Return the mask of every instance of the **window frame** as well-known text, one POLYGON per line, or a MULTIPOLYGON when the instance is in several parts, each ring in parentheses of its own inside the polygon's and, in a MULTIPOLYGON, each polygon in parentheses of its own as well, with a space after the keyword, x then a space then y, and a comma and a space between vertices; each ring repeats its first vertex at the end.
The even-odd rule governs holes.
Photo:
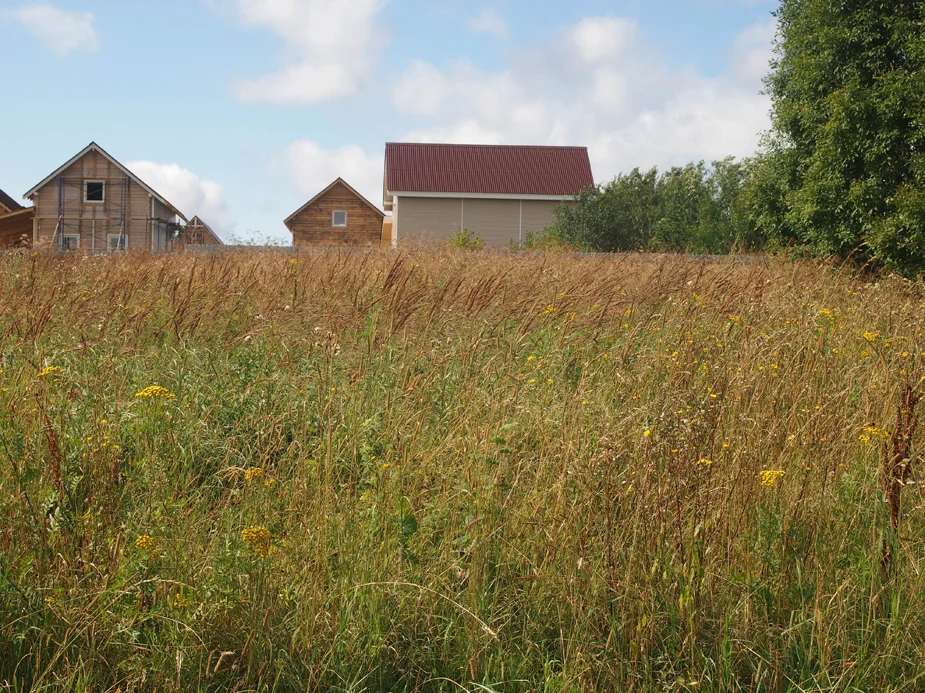
POLYGON ((76 233, 63 233, 59 234, 59 240, 58 247, 60 251, 67 252, 75 252, 80 249, 81 241, 80 232, 76 233), (75 239, 77 244, 73 247, 66 247, 66 239, 75 239))
POLYGON ((332 228, 346 228, 347 226, 348 215, 346 210, 332 210, 332 228), (343 218, 344 220, 343 224, 336 224, 336 215, 340 213, 344 215, 343 218))
POLYGON ((106 238, 106 249, 109 254, 122 252, 126 252, 129 240, 128 234, 114 233, 107 233, 106 238), (117 239, 117 245, 115 249, 109 244, 111 239, 117 239), (121 248, 117 246, 120 245, 119 241, 122 241, 121 248))
POLYGON ((83 200, 85 204, 100 205, 105 204, 106 198, 106 180, 86 179, 84 181, 84 191, 83 200), (88 185, 92 183, 99 183, 102 187, 102 200, 92 200, 88 199, 88 185))

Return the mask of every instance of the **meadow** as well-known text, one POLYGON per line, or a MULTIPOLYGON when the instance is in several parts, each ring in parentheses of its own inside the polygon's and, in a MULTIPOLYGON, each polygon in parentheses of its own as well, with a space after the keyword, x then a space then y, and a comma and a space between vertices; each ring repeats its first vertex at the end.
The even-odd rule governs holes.
POLYGON ((925 380, 925 284, 822 264, 781 260, 704 262, 679 256, 586 256, 411 250, 396 252, 240 253, 89 258, 11 253, 0 258, 0 686, 4 691, 855 691, 918 691, 925 686, 925 507, 916 477, 924 444, 915 406, 925 380))

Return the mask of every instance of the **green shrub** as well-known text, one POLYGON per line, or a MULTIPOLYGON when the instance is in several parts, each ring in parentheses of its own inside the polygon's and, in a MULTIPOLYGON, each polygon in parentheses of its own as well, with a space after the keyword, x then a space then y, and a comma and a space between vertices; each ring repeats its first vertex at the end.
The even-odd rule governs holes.
POLYGON ((459 229, 450 239, 448 243, 450 247, 465 250, 479 250, 483 249, 484 245, 483 239, 478 235, 466 229, 459 229))

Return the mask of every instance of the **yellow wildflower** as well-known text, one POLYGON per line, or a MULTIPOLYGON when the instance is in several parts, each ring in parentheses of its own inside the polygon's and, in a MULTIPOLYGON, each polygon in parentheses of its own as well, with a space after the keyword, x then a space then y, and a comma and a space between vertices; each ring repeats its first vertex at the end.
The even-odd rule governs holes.
POLYGON ((879 332, 868 331, 862 333, 863 338, 868 342, 872 343, 876 341, 879 336, 879 332))
POLYGON ((776 482, 785 475, 785 472, 781 470, 763 470, 759 472, 761 485, 765 487, 771 487, 775 486, 776 482))
POLYGON ((47 377, 57 377, 62 376, 64 372, 62 368, 54 366, 49 366, 42 369, 38 375, 38 377, 44 378, 47 377))
POLYGON ((177 396, 162 386, 154 385, 155 386, 150 386, 136 393, 135 398, 152 398, 173 399, 177 396))
POLYGON ((135 542, 135 546, 146 553, 150 558, 156 558, 160 553, 159 542, 149 535, 145 534, 138 537, 135 542))
POLYGON ((245 470, 244 478, 246 482, 257 482, 261 481, 264 475, 264 470, 260 467, 252 467, 245 470))
POLYGON ((644 429, 643 436, 647 438, 651 436, 651 431, 650 429, 646 429, 645 431, 644 429))
POLYGON ((702 458, 697 461, 697 465, 700 465, 709 466, 713 464, 713 461, 709 459, 705 458, 702 458))
POLYGON ((868 426, 863 429, 863 433, 859 436, 859 440, 865 443, 869 442, 873 438, 881 438, 885 439, 891 437, 891 434, 885 430, 875 426, 868 426))
POLYGON ((270 534, 265 526, 253 526, 246 529, 242 530, 241 537, 244 542, 248 544, 255 554, 264 557, 270 554, 270 534))

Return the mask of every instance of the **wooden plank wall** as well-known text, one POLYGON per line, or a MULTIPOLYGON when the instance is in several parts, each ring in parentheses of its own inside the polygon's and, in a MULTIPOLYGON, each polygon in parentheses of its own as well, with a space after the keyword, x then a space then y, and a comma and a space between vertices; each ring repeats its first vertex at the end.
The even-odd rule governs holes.
POLYGON ((4 248, 15 247, 30 247, 32 242, 34 209, 29 208, 13 213, 0 215, 0 247, 4 248))
MULTIPOLYGON (((98 152, 91 151, 62 172, 61 177, 64 181, 64 210, 63 233, 80 233, 81 250, 85 252, 105 252, 108 234, 120 234, 122 215, 122 186, 127 185, 125 213, 128 249, 151 250, 150 227, 151 201, 150 194, 98 152), (85 180, 104 180, 106 184, 105 202, 101 205, 83 202, 85 180)), ((58 177, 55 177, 37 192, 35 199, 37 226, 37 248, 51 248, 58 221, 59 207, 58 177)))
POLYGON ((383 215, 372 209, 345 186, 338 184, 291 219, 287 224, 293 235, 293 246, 355 246, 380 247, 383 224, 383 215), (335 210, 347 211, 347 224, 346 228, 332 227, 332 215, 335 210))

